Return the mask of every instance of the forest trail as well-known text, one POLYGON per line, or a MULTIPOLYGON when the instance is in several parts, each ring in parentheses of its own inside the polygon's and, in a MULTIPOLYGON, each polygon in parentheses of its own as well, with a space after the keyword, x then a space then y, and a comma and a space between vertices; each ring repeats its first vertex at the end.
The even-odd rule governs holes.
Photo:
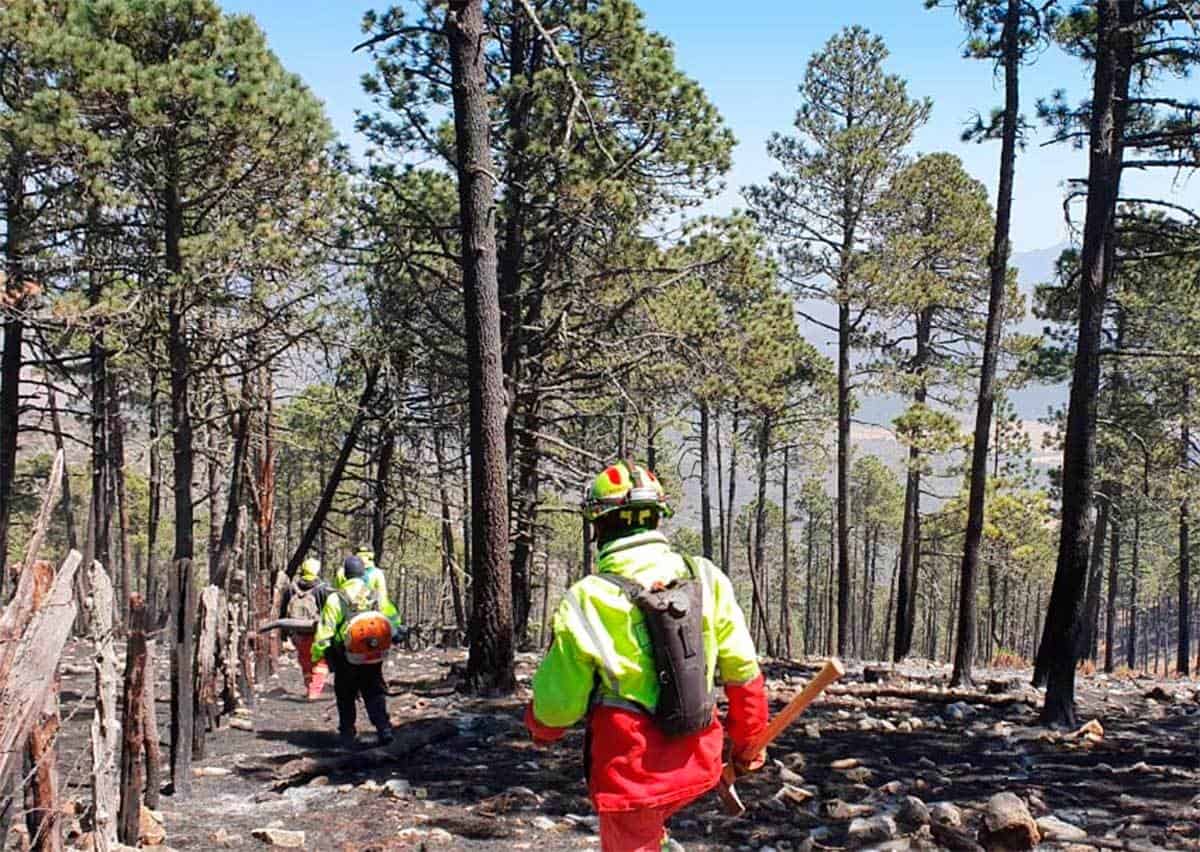
MULTIPOLYGON (((915 665, 902 667, 903 680, 864 685, 862 666, 852 668, 843 684, 812 707, 773 748, 768 769, 738 784, 751 812, 739 820, 722 815, 716 795, 707 796, 674 819, 673 834, 689 850, 862 848, 935 849, 976 834, 986 801, 997 792, 1010 791, 1031 803, 1034 817, 1050 815, 1123 849, 1200 849, 1200 686, 1195 682, 1082 678, 1080 718, 1100 720, 1105 734, 1099 742, 1060 737, 1033 726, 1037 693, 1026 687, 1028 672, 986 671, 979 680, 1017 699, 996 705, 858 697, 854 691, 916 689, 930 696, 949 677, 946 667, 915 665), (906 796, 916 796, 945 819, 961 818, 962 830, 920 828, 903 805, 906 796), (891 815, 897 834, 891 845, 848 838, 848 834, 889 825, 880 815, 891 815)), ((304 832, 304 849, 343 852, 431 848, 483 850, 599 848, 581 774, 582 732, 576 728, 558 748, 534 748, 520 721, 535 656, 519 656, 520 694, 507 700, 466 699, 453 689, 462 651, 431 651, 394 655, 387 668, 390 713, 397 726, 444 726, 447 735, 393 765, 332 774, 286 789, 278 780, 278 768, 299 758, 337 756, 332 688, 317 703, 304 701, 295 656, 283 655, 280 672, 261 688, 250 731, 224 726, 208 738, 189 800, 161 797, 166 847, 173 849, 268 849, 255 834, 264 829, 304 832)), ((66 768, 84 749, 91 708, 87 647, 75 645, 64 658, 63 701, 65 724, 62 747, 66 768)), ((815 669, 815 664, 768 663, 772 710, 777 710, 815 669)), ((165 659, 157 665, 160 731, 169 732, 165 659)), ((69 776, 67 800, 90 801, 81 768, 69 776)), ((364 718, 359 720, 363 750, 371 745, 364 718)))

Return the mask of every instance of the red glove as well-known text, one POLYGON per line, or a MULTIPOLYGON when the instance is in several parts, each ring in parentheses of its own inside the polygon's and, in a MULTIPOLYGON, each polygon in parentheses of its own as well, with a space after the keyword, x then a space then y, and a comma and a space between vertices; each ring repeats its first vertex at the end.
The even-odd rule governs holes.
POLYGON ((545 725, 538 721, 533 711, 533 706, 531 701, 527 706, 524 717, 524 723, 530 733, 535 745, 550 745, 561 739, 566 733, 568 729, 545 725))
POLYGON ((738 777, 757 771, 765 765, 767 753, 765 748, 749 758, 739 756, 735 756, 733 760, 733 766, 738 777))

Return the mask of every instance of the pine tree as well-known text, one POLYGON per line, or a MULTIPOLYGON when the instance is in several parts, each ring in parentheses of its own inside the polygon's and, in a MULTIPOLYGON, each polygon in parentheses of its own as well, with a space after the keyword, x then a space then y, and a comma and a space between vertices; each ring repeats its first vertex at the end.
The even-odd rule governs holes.
POLYGON ((915 130, 928 119, 931 102, 909 98, 904 80, 883 70, 888 52, 881 39, 856 26, 834 36, 809 62, 800 90, 802 101, 795 119, 796 136, 774 135, 767 148, 780 167, 766 185, 748 188, 746 197, 780 257, 782 273, 800 296, 829 300, 837 306, 837 325, 824 325, 838 333, 837 497, 838 587, 837 653, 846 654, 850 637, 849 495, 851 387, 851 349, 856 345, 872 300, 859 269, 871 208, 893 174, 903 165, 903 153, 915 130))

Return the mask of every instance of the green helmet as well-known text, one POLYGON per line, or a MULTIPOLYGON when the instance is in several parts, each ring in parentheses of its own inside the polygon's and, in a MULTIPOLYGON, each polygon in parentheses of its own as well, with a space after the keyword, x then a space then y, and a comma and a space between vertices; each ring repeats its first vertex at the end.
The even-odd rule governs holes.
POLYGON ((586 519, 592 521, 615 512, 630 511, 628 522, 635 526, 639 520, 634 511, 652 509, 669 518, 674 513, 666 500, 666 495, 661 483, 652 471, 646 467, 625 459, 609 466, 594 478, 584 497, 583 512, 586 519))
POLYGON ((309 582, 317 580, 321 572, 321 562, 315 558, 307 558, 301 565, 298 573, 301 580, 309 582))

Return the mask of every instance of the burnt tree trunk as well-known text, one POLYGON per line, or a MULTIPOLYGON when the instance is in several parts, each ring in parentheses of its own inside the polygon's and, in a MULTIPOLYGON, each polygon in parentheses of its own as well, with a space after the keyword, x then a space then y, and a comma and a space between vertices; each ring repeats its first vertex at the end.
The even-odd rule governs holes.
POLYGON ((467 680, 476 691, 509 693, 515 688, 511 576, 508 564, 508 511, 505 447, 505 406, 495 228, 495 170, 490 149, 490 121, 485 63, 486 31, 481 0, 451 0, 445 23, 451 62, 462 246, 463 285, 470 406, 473 606, 467 680))
POLYGON ((1110 552, 1106 606, 1104 672, 1113 673, 1115 652, 1120 546, 1120 520, 1114 503, 1110 510, 1110 552))
MULTIPOLYGON (((850 337, 851 331, 850 306, 847 300, 839 298, 838 315, 838 388, 836 501, 837 515, 836 527, 837 549, 837 640, 835 653, 844 659, 849 649, 849 623, 851 587, 849 533, 850 497, 849 493, 850 459, 851 396, 850 381, 850 337)), ((852 241, 853 225, 846 223, 847 235, 842 243, 845 251, 852 241)), ((843 258, 843 269, 849 269, 849 260, 843 258)), ((842 282, 843 290, 847 282, 842 282)))
POLYGON ((20 148, 14 145, 9 148, 3 186, 3 198, 6 215, 4 248, 5 301, 9 306, 4 313, 4 345, 0 360, 0 599, 7 600, 8 575, 7 564, 8 538, 12 509, 12 497, 20 420, 20 389, 23 355, 26 272, 25 265, 30 213, 26 200, 25 158, 20 148))
POLYGON ((1190 658, 1191 604, 1190 599, 1190 503, 1188 493, 1188 477, 1190 470, 1190 432, 1189 428, 1190 384, 1185 378, 1183 389, 1183 414, 1180 429, 1180 464, 1184 482, 1184 496, 1180 502, 1179 519, 1178 633, 1177 644, 1176 673, 1180 676, 1189 676, 1190 658))
POLYGON ((712 509, 710 473, 710 416, 707 402, 702 400, 699 404, 700 482, 702 556, 711 561, 714 554, 714 541, 712 521, 712 509))
POLYGON ((1134 45, 1135 0, 1102 0, 1097 3, 1096 59, 1089 135, 1090 149, 1086 215, 1080 263, 1080 291, 1077 347, 1067 419, 1062 472, 1062 504, 1059 554, 1035 677, 1042 674, 1047 688, 1041 718, 1047 725, 1075 727, 1075 674, 1080 642, 1086 629, 1083 607, 1091 534, 1089 519, 1093 508, 1096 443, 1096 417, 1100 370, 1099 355, 1104 307, 1112 270, 1115 209, 1119 192, 1134 45))
POLYGON ((965 686, 972 684, 976 650, 977 576, 985 513, 988 450, 995 399, 995 382, 1004 316, 1008 261, 1010 251, 1009 238, 1018 130, 1021 119, 1019 112, 1020 26, 1022 0, 1008 0, 1002 39, 1003 62, 1005 74, 1005 102, 997 212, 989 263, 989 301, 972 451, 967 523, 960 572, 959 614, 952 684, 965 686))
POLYGON ((158 625, 158 604, 160 579, 158 549, 158 538, 161 514, 162 492, 161 416, 157 370, 152 370, 150 375, 149 414, 149 465, 147 537, 147 559, 145 585, 145 602, 148 624, 158 625))

